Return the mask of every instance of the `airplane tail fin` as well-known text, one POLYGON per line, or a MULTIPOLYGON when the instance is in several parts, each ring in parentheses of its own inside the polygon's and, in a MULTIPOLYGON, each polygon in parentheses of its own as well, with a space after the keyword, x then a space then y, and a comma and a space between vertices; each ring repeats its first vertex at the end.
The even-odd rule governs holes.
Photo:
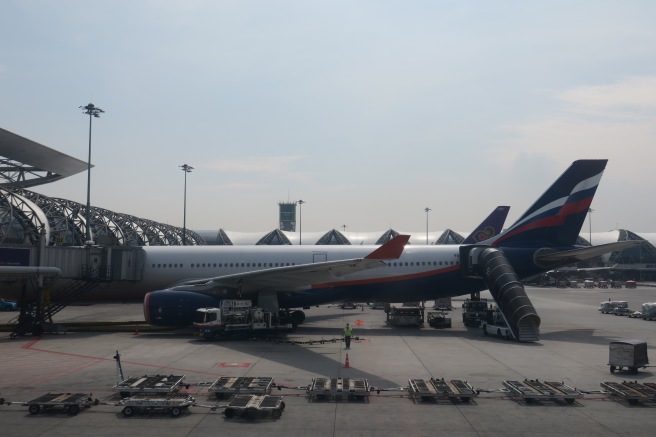
POLYGON ((553 246, 571 246, 575 244, 591 204, 606 165, 608 160, 578 160, 573 163, 529 209, 509 228, 490 242, 494 246, 523 246, 530 245, 553 246))
POLYGON ((478 225, 472 233, 464 240, 462 244, 475 244, 491 238, 497 235, 501 232, 510 208, 510 206, 498 206, 493 211, 482 223, 478 225))

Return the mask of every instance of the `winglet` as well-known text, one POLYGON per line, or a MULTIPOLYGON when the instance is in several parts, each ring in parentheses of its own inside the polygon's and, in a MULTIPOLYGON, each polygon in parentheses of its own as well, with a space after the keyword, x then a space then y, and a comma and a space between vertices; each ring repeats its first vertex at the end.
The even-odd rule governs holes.
POLYGON ((410 235, 398 235, 392 239, 366 256, 365 259, 398 259, 401 255, 405 246, 409 240, 410 235))

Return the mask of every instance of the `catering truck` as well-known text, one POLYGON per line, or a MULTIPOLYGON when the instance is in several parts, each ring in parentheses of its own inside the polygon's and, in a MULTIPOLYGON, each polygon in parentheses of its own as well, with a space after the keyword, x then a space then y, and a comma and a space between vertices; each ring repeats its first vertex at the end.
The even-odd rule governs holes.
POLYGON ((269 310, 253 306, 250 300, 223 299, 218 308, 214 307, 197 309, 194 316, 193 331, 194 335, 210 340, 239 336, 240 337, 247 337, 280 332, 293 332, 293 325, 286 313, 273 314, 269 310))

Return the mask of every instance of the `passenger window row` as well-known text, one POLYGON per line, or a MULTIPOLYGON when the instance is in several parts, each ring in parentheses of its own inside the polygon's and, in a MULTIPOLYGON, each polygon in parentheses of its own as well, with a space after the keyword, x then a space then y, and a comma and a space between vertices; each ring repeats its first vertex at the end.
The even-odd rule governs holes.
MULTIPOLYGON (((191 263, 191 268, 245 268, 255 267, 259 268, 291 266, 297 265, 294 263, 217 263, 191 263)), ((454 265, 458 262, 450 261, 428 261, 418 262, 393 262, 387 263, 388 267, 406 267, 440 265, 454 265)), ((185 264, 171 263, 167 264, 158 263, 150 265, 153 268, 183 268, 185 264)))

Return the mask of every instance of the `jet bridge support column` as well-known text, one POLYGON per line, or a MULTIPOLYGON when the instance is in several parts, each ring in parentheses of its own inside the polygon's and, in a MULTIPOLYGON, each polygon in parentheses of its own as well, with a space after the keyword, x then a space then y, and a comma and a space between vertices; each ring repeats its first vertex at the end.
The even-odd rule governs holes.
POLYGON ((468 254, 468 268, 470 272, 482 277, 485 281, 492 295, 515 339, 521 342, 539 341, 539 332, 540 318, 528 297, 523 286, 509 261, 505 256, 502 250, 492 247, 482 248, 472 249, 468 254))

